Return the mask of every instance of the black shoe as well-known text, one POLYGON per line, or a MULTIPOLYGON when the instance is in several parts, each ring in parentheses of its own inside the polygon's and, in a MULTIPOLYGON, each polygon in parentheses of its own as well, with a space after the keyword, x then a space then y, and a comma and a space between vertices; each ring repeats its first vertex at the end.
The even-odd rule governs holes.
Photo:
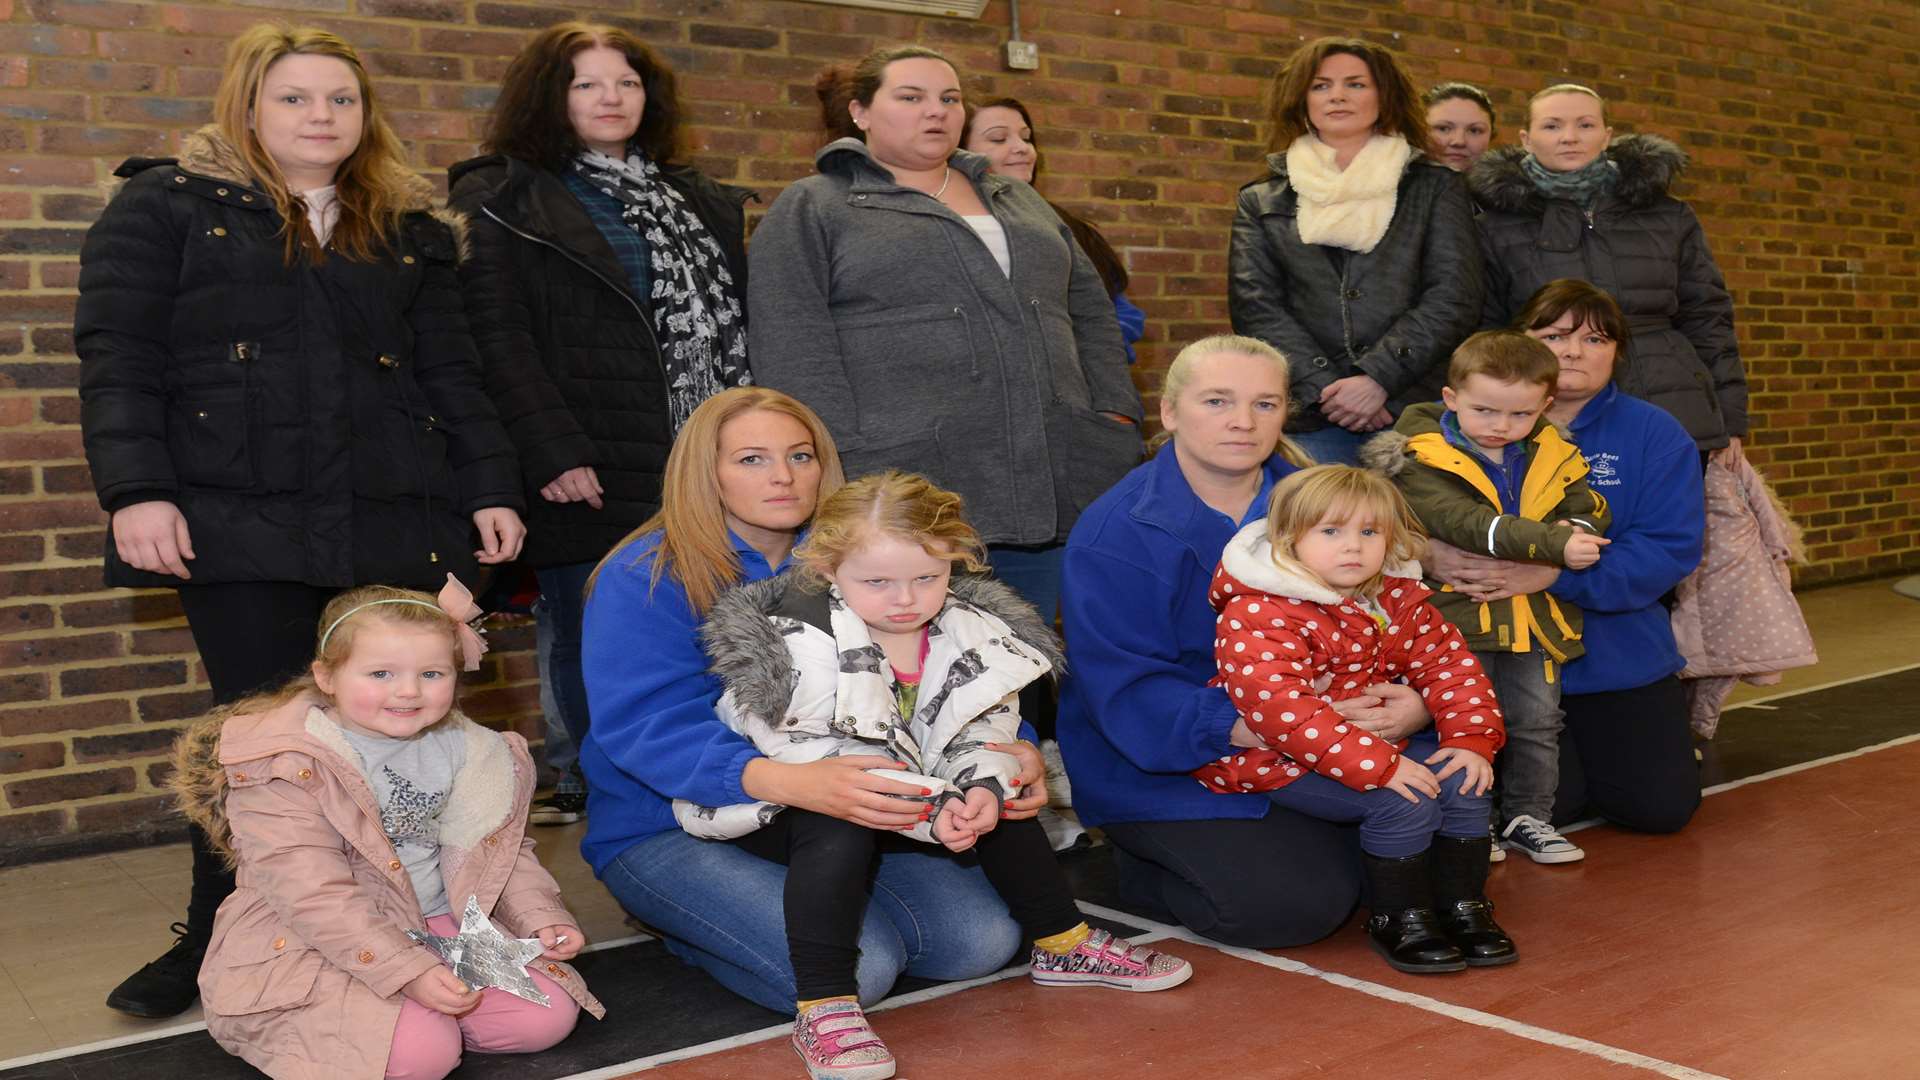
POLYGON ((160 957, 127 978, 108 995, 105 1003, 111 1008, 139 1018, 160 1019, 176 1016, 191 1007, 199 995, 197 978, 208 944, 207 940, 192 935, 185 924, 175 922, 169 929, 179 937, 173 947, 160 957))
POLYGON ((1492 917, 1493 905, 1487 899, 1458 901, 1441 907, 1438 914, 1440 925, 1445 935, 1458 949, 1468 966, 1499 966, 1517 961, 1518 955, 1513 942, 1492 917))
POLYGON ((586 796, 584 792, 555 792, 551 797, 533 802, 529 815, 529 823, 538 826, 551 826, 568 825, 578 822, 586 814, 586 796))
POLYGON ((1462 971, 1467 965, 1459 949, 1445 936, 1433 906, 1428 853, 1424 852, 1410 857, 1392 858, 1362 853, 1372 914, 1364 925, 1371 944, 1395 970, 1411 973, 1436 973, 1462 971))

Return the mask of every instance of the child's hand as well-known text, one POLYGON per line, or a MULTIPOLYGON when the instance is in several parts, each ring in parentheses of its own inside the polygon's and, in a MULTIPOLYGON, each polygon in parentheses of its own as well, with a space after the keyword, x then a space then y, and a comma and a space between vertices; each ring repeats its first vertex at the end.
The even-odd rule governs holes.
POLYGON ((535 935, 546 950, 541 954, 544 959, 560 961, 570 960, 579 953, 585 942, 584 934, 577 926, 566 924, 556 924, 535 930, 535 935))
POLYGON ((1562 559, 1568 569, 1579 570, 1592 566, 1599 560, 1602 548, 1610 543, 1610 540, 1576 529, 1565 545, 1562 559))
POLYGON ((1417 804, 1421 794, 1438 799, 1440 792, 1439 783, 1432 771, 1409 757, 1401 756, 1394 772, 1384 786, 1398 793, 1409 801, 1417 804))
POLYGON ((956 805, 955 822, 978 836, 990 832, 995 828, 1000 817, 1000 801, 989 787, 975 786, 965 791, 964 802, 955 799, 950 805, 956 805))
POLYGON ((1463 782, 1459 790, 1462 795, 1483 795, 1491 788, 1494 778, 1493 764, 1473 751, 1463 748, 1455 747, 1440 750, 1426 759, 1426 764, 1431 765, 1447 762, 1435 776, 1436 782, 1442 782, 1457 771, 1464 774, 1463 782))
POLYGON ((482 1001, 480 992, 469 988, 448 968, 436 965, 409 982, 402 989, 402 993, 408 998, 434 1011, 457 1017, 472 1011, 482 1001))
POLYGON ((958 822, 958 815, 965 808, 961 799, 949 799, 944 802, 932 821, 932 834, 935 840, 952 851, 958 853, 971 848, 977 840, 977 834, 958 822))

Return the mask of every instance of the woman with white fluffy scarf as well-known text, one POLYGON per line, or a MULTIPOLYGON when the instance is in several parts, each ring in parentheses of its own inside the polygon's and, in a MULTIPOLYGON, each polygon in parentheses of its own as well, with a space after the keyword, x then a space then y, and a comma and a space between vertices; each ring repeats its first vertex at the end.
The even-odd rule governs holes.
POLYGON ((1456 173, 1423 155, 1428 136, 1419 92, 1393 53, 1363 40, 1329 37, 1306 43, 1282 67, 1269 94, 1270 176, 1240 190, 1230 258, 1230 311, 1234 331, 1269 342, 1288 358, 1299 409, 1286 426, 1294 441, 1320 462, 1353 462, 1359 445, 1371 432, 1390 426, 1404 405, 1436 399, 1450 351, 1477 326, 1483 289, 1481 260, 1468 197, 1456 173))

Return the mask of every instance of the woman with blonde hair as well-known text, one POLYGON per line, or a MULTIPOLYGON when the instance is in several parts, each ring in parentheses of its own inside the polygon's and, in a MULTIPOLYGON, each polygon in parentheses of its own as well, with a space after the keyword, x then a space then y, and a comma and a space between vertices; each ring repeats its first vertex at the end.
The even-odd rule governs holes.
POLYGON ((1476 327, 1482 296, 1480 253, 1463 184, 1447 167, 1428 158, 1426 112, 1412 81, 1392 51, 1358 39, 1323 38, 1301 45, 1278 73, 1269 95, 1270 175, 1240 191, 1230 250, 1229 305, 1234 330, 1271 344, 1287 357, 1301 410, 1286 427, 1316 460, 1352 463, 1365 436, 1390 425, 1405 405, 1436 399, 1450 351, 1476 327))
MULTIPOLYGON (((1113 841, 1121 895, 1143 909, 1222 942, 1261 948, 1300 945, 1323 937, 1342 925, 1359 896, 1359 869, 1351 833, 1252 793, 1210 793, 1190 775, 1247 741, 1229 693, 1214 684, 1216 623, 1207 588, 1226 545, 1240 529, 1262 519, 1275 484, 1312 462, 1281 432, 1288 410, 1288 362, 1277 349, 1255 338, 1221 335, 1187 345, 1169 367, 1161 399, 1161 421, 1169 436, 1154 458, 1137 468, 1086 511, 1068 539, 1062 617, 1072 663, 1063 685, 1058 733, 1081 819, 1113 841)), ((1379 685, 1336 706, 1345 720, 1396 741, 1428 722, 1417 694, 1403 686, 1379 685)))
MULTIPOLYGON (((659 512, 601 561, 588 588, 582 663, 594 721, 580 752, 591 804, 582 852, 605 886, 628 911, 661 932, 669 949, 743 997, 784 1012, 798 1000, 782 914, 785 867, 725 842, 683 832, 674 812, 674 800, 708 808, 760 802, 792 807, 878 830, 906 829, 921 821, 922 788, 868 770, 905 768, 897 757, 863 753, 795 764, 767 757, 716 713, 722 687, 700 645, 700 627, 728 588, 769 579, 790 565, 820 502, 843 484, 839 454, 822 421, 811 409, 781 392, 752 386, 724 391, 695 408, 668 457, 659 512)), ((875 1001, 904 973, 945 980, 981 976, 1003 965, 1019 944, 1020 930, 978 868, 891 852, 881 855, 859 933, 858 997, 875 1001)), ((1006 748, 1020 757, 1022 798, 1009 804, 1007 817, 1031 816, 1046 800, 1037 750, 1020 742, 1006 748)))
MULTIPOLYGON (((100 503, 111 515, 105 579, 114 586, 175 588, 218 704, 282 681, 307 664, 319 611, 338 590, 369 582, 437 588, 449 571, 471 580, 477 566, 516 558, 525 532, 514 452, 485 394, 455 275, 461 223, 431 211, 431 185, 407 167, 352 45, 326 31, 260 24, 233 40, 214 106, 215 122, 186 137, 179 159, 130 159, 116 173, 126 179, 83 245, 75 327, 85 448, 100 503)), ((191 1005, 215 910, 234 881, 196 829, 193 899, 174 948, 115 989, 108 1005, 142 1017, 172 1016, 191 1005)))

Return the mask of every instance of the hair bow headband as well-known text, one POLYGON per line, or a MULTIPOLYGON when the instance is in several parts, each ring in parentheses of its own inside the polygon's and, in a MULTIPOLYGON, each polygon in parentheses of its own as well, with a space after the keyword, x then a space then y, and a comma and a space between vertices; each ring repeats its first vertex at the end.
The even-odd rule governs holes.
POLYGON ((327 627, 320 638, 319 649, 323 651, 334 630, 351 616, 369 607, 388 604, 416 605, 440 611, 453 621, 463 660, 463 669, 470 672, 479 669, 481 657, 489 650, 479 625, 484 616, 470 591, 449 572, 446 585, 439 591, 434 604, 409 598, 394 598, 371 601, 351 608, 327 627))

